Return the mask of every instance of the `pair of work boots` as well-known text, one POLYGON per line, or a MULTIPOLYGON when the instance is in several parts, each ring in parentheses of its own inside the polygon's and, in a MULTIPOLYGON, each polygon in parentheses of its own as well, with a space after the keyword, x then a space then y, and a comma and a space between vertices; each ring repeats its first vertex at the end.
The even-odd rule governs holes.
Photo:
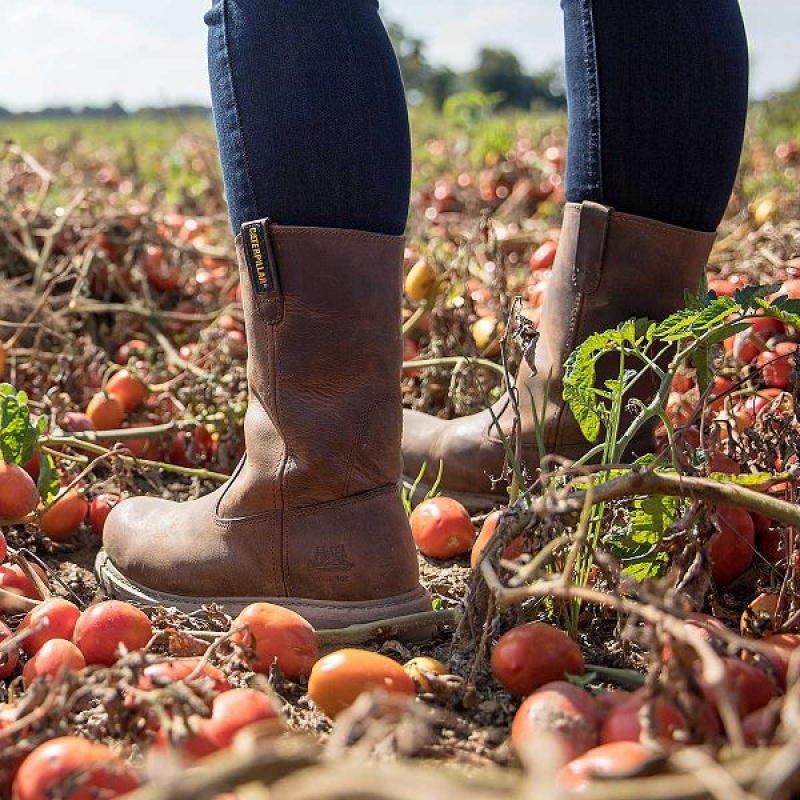
MULTIPOLYGON (((191 610, 203 603, 221 602, 232 612, 256 600, 274 602, 300 612, 317 628, 339 627, 430 610, 430 598, 419 582, 416 554, 398 489, 402 473, 413 478, 425 463, 430 476, 444 464, 440 490, 473 508, 503 503, 504 486, 491 481, 503 473, 505 451, 494 418, 508 436, 513 416, 505 399, 480 414, 450 421, 400 409, 402 238, 348 230, 278 226, 264 220, 245 224, 237 241, 248 349, 249 402, 245 420, 246 454, 229 481, 208 496, 182 504, 154 498, 134 498, 119 504, 108 518, 96 571, 110 596, 191 610)), ((687 230, 586 202, 566 206, 558 252, 545 298, 536 353, 536 374, 525 364, 517 377, 525 467, 535 469, 538 459, 530 402, 545 410, 546 450, 574 460, 588 447, 561 396, 562 365, 573 348, 588 335, 634 317, 661 319, 682 306, 686 289, 696 290, 715 235, 687 230)), ((639 443, 642 451, 651 450, 650 441, 639 443)))

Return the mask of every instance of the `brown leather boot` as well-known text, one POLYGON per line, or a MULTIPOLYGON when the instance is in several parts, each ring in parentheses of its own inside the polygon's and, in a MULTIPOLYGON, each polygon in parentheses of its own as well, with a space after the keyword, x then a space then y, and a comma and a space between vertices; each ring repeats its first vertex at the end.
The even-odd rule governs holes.
POLYGON ((401 286, 403 238, 349 230, 276 226, 266 220, 245 224, 237 241, 248 347, 249 402, 244 425, 246 453, 229 482, 198 500, 180 504, 155 498, 135 498, 119 504, 108 517, 96 568, 104 588, 114 597, 187 609, 211 602, 223 603, 231 613, 256 600, 277 603, 302 613, 316 628, 337 627, 430 610, 430 597, 419 584, 416 554, 399 492, 401 419, 401 286))
MULTIPOLYGON (((684 290, 696 291, 716 234, 686 229, 616 211, 596 203, 566 204, 557 257, 545 296, 539 328, 540 336, 536 348, 536 376, 525 363, 517 376, 524 466, 530 472, 539 462, 531 404, 531 397, 540 416, 545 407, 544 442, 546 452, 574 460, 585 454, 590 447, 562 398, 563 365, 571 351, 591 333, 604 331, 627 319, 645 317, 660 321, 684 305, 684 290), (550 375, 549 393, 544 392, 550 375)), ((423 496, 442 464, 443 470, 439 490, 473 509, 495 506, 508 498, 503 480, 505 451, 491 412, 498 420, 504 437, 511 433, 513 415, 507 395, 485 412, 449 421, 414 411, 405 411, 403 440, 404 480, 412 482, 425 464, 426 468, 415 497, 423 496)), ((653 450, 652 435, 634 444, 632 456, 653 450)))

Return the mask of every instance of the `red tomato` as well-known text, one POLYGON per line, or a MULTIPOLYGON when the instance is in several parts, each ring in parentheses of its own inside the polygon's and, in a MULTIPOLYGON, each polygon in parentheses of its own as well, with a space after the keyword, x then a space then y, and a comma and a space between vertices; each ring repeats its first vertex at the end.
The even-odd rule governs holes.
POLYGON ((558 774, 557 782, 562 787, 572 792, 582 792, 588 788, 593 777, 600 777, 608 779, 628 777, 639 773, 658 760, 659 756, 651 749, 637 742, 621 741, 601 745, 586 753, 563 767, 558 774))
POLYGON ((176 268, 163 260, 163 249, 157 245, 150 244, 145 246, 142 263, 148 281, 153 287, 162 291, 172 291, 178 287, 180 277, 176 268))
MULTIPOLYGON (((0 659, 0 678, 7 678, 13 674, 18 664, 19 658, 18 651, 16 649, 6 653, 0 659)), ((4 622, 0 621, 0 642, 7 638, 12 634, 11 630, 4 622)))
POLYGON ((548 736, 557 741, 562 752, 564 761, 570 761, 598 745, 600 718, 596 703, 588 692, 565 681, 557 681, 545 685, 526 698, 518 710, 513 721, 511 735, 512 744, 518 752, 527 746, 535 746, 541 737, 548 736))
POLYGON ((86 415, 93 424, 95 429, 101 431, 118 429, 122 423, 124 412, 121 402, 114 395, 108 395, 104 392, 98 392, 91 399, 86 409, 86 415))
MULTIPOLYGON (((8 591, 16 592, 25 597, 35 600, 41 599, 36 588, 18 565, 0 565, 0 587, 8 591)), ((30 564, 31 568, 35 571, 47 586, 48 579, 46 571, 36 564, 30 564)), ((11 608, 5 603, 14 603, 7 598, 2 598, 3 608, 11 608)), ((20 609, 28 609, 29 605, 22 605, 20 609)))
POLYGON ((119 347, 115 356, 115 363, 121 366, 126 366, 131 358, 142 359, 147 351, 149 346, 146 341, 139 339, 133 339, 128 341, 119 347))
POLYGON ((764 531, 760 532, 757 539, 757 547, 762 556, 770 563, 776 566, 785 566, 790 549, 790 531, 783 527, 771 527, 764 531))
MULTIPOLYGON (((724 657, 723 662, 725 673, 725 685, 734 702, 741 718, 766 705, 778 694, 777 686, 770 678, 766 671, 739 659, 724 657)), ((701 677, 699 681, 711 707, 716 711, 716 701, 714 693, 701 677)))
POLYGON ((78 494, 75 488, 69 490, 58 499, 40 516, 38 524, 41 531, 55 541, 62 541, 70 537, 82 524, 86 516, 89 507, 87 502, 78 494))
POLYGON ((639 742, 643 735, 642 720, 644 714, 652 715, 655 736, 662 742, 670 743, 675 740, 675 735, 688 730, 688 721, 675 705, 661 698, 649 699, 638 692, 634 692, 629 701, 620 705, 609 713, 601 729, 601 742, 605 744, 624 741, 639 742))
POLYGON ((733 582, 749 568, 754 555, 755 537, 752 517, 745 511, 734 506, 719 506, 717 510, 718 534, 711 543, 710 552, 712 564, 712 577, 717 585, 725 586, 733 582))
POLYGON ((26 689, 37 677, 46 676, 54 678, 63 670, 76 672, 82 670, 86 665, 84 657, 78 648, 70 641, 64 639, 54 638, 48 641, 28 660, 23 669, 23 683, 26 689))
POLYGON ((120 500, 119 495, 108 493, 103 493, 93 498, 90 504, 89 513, 91 527, 94 534, 98 536, 102 536, 103 531, 106 520, 111 511, 120 500))
POLYGON ((173 437, 170 449, 166 456, 166 461, 179 466, 190 467, 201 466, 212 459, 214 451, 214 443, 210 432, 204 426, 197 426, 190 431, 178 431, 173 437))
POLYGON ((122 369, 111 376, 107 382, 105 388, 106 392, 117 399, 126 413, 134 410, 142 403, 149 393, 148 386, 126 369, 122 369))
POLYGON ((249 688, 235 688, 220 695, 213 701, 211 721, 208 732, 221 748, 229 746, 238 732, 251 725, 269 720, 278 720, 279 716, 274 700, 263 692, 249 688))
POLYGON ((251 648, 256 654, 251 666, 256 672, 268 673, 274 661, 287 678, 294 680, 308 675, 319 656, 317 636, 309 622, 292 610, 268 603, 261 602, 248 605, 235 619, 232 627, 243 627, 241 631, 233 635, 232 640, 251 648))
POLYGON ((46 742, 35 749, 22 763, 13 782, 12 800, 47 800, 57 794, 64 800, 91 800, 96 796, 111 799, 138 788, 139 782, 134 772, 105 745, 90 742, 85 739, 74 736, 63 736, 46 742), (68 793, 63 792, 66 785, 71 787, 68 793))
POLYGON ((16 520, 26 516, 35 509, 39 501, 39 495, 37 487, 30 475, 19 466, 0 460, 0 519, 11 520, 16 520))
POLYGON ((766 386, 779 389, 789 389, 791 385, 791 375, 795 362, 794 355, 798 345, 793 342, 780 342, 775 345, 773 350, 764 352, 759 355, 756 362, 757 366, 761 371, 762 378, 766 386))
MULTIPOLYGON (((472 569, 476 569, 480 562, 482 554, 486 546, 491 539, 503 514, 503 510, 497 510, 490 513, 485 519, 480 532, 472 547, 471 557, 470 562, 472 569)), ((524 553, 524 537, 520 536, 510 542, 503 551, 502 558, 509 560, 515 559, 524 553)))
POLYGON ((152 639, 152 627, 149 619, 143 611, 121 601, 107 600, 91 606, 80 615, 75 626, 73 640, 83 654, 87 664, 99 664, 110 666, 117 662, 119 646, 123 644, 129 652, 143 648, 152 639))
POLYGON ((712 279, 708 281, 708 289, 715 292, 718 297, 733 297, 737 287, 734 283, 726 279, 712 279))
POLYGON ((547 683, 564 680, 567 675, 584 675, 585 663, 579 647, 566 633, 548 624, 533 622, 517 626, 500 637, 492 652, 491 661, 492 670, 496 678, 509 692, 518 697, 526 696, 547 683))
POLYGON ((177 750, 183 760, 190 763, 219 751, 219 746, 211 734, 211 720, 194 715, 186 721, 186 725, 174 722, 170 731, 165 728, 160 728, 157 733, 153 745, 154 751, 177 750))
POLYGON ((767 343, 770 338, 785 331, 785 326, 778 320, 767 316, 752 320, 748 328, 736 334, 733 349, 733 356, 742 364, 748 364, 767 348, 767 343))
MULTIPOLYGON (((191 657, 187 658, 179 658, 148 665, 139 679, 138 684, 139 688, 146 691, 175 682, 184 680, 194 673, 200 662, 200 658, 191 657)), ((232 687, 218 667, 205 663, 200 671, 197 680, 208 679, 213 682, 215 692, 219 693, 229 691, 232 687)))
POLYGON ((785 687, 786 683, 786 678, 792 653, 796 648, 800 646, 800 634, 782 633, 778 634, 770 634, 762 639, 763 643, 770 646, 772 652, 767 657, 774 669, 781 687, 785 687))
POLYGON ((333 718, 353 703, 362 692, 376 689, 413 698, 416 692, 413 679, 406 673, 401 665, 389 658, 374 652, 351 648, 345 648, 326 655, 315 664, 309 679, 308 694, 324 713, 333 718))
POLYGON ((72 639, 76 623, 81 613, 79 607, 64 599, 56 597, 51 597, 29 611, 18 627, 18 631, 25 631, 42 623, 46 623, 45 627, 23 640, 21 647, 29 657, 36 652, 48 641, 52 639, 72 639))
POLYGON ((33 452, 31 459, 23 466, 24 471, 31 477, 34 482, 38 481, 40 469, 40 463, 41 457, 38 449, 33 452))
POLYGON ((717 375, 714 379, 709 400, 709 405, 712 410, 721 411, 724 407, 726 395, 733 387, 733 381, 723 376, 717 375))
POLYGON ((423 555, 440 559, 446 559, 461 555, 469 551, 475 539, 475 533, 468 513, 464 506, 454 499, 445 497, 437 497, 422 501, 413 511, 409 520, 413 537, 419 550, 423 555))

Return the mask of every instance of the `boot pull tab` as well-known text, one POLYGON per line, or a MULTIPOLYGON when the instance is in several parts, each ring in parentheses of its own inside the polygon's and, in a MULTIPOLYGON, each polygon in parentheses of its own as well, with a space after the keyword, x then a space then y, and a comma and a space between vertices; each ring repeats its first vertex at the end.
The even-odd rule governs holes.
POLYGON ((245 260, 248 266, 250 282, 256 304, 261 317, 267 322, 273 323, 279 321, 282 315, 283 299, 280 286, 279 276, 270 233, 271 219, 265 218, 243 223, 241 229, 241 241, 245 260))
POLYGON ((578 291, 591 294, 598 289, 602 275, 604 252, 611 208, 589 201, 584 201, 581 205, 573 276, 574 284, 578 291))

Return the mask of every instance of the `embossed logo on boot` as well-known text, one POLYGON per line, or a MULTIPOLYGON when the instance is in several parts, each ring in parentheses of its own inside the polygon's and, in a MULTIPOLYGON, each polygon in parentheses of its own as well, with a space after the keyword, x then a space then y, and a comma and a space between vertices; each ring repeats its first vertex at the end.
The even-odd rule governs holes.
POLYGON ((328 547, 318 546, 315 550, 313 558, 309 559, 307 563, 309 569, 327 571, 339 571, 352 569, 355 564, 348 559, 344 545, 335 545, 328 547))
POLYGON ((273 294, 279 291, 277 276, 277 270, 271 244, 268 219, 243 223, 241 230, 243 252, 249 268, 253 288, 257 294, 273 294))

